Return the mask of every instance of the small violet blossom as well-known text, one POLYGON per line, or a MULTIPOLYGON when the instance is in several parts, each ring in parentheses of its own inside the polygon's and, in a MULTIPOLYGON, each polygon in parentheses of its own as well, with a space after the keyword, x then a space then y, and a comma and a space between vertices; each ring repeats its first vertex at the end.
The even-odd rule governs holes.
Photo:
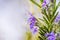
POLYGON ((36 22, 36 18, 30 13, 30 18, 28 20, 30 27, 30 28, 34 34, 35 33, 37 32, 37 27, 35 26, 36 22))
POLYGON ((48 3, 49 5, 49 0, 43 0, 42 7, 45 8, 48 3))
POLYGON ((46 7, 46 0, 44 0, 43 5, 42 3, 42 7, 46 7))
POLYGON ((56 37, 54 32, 49 33, 45 34, 45 35, 47 38, 47 40, 56 40, 56 37))
POLYGON ((36 26, 34 26, 33 30, 33 34, 34 34, 38 31, 38 27, 36 26))
POLYGON ((60 20, 60 14, 58 14, 55 20, 55 22, 59 22, 60 20))
POLYGON ((29 18, 30 28, 31 29, 32 29, 36 22, 35 16, 34 18, 33 16, 29 18))

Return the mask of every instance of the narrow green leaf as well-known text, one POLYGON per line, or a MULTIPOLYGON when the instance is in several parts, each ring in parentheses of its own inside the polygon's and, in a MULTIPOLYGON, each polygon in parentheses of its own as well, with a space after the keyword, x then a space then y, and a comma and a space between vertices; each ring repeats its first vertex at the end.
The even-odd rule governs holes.
POLYGON ((41 19, 36 18, 37 22, 37 26, 39 27, 43 27, 45 25, 39 20, 41 19))
POLYGON ((43 40, 43 38, 42 38, 39 36, 38 35, 39 40, 43 40))
POLYGON ((57 5, 53 12, 52 17, 54 16, 58 8, 58 7, 57 5))
POLYGON ((53 25, 51 23, 49 29, 48 27, 49 31, 50 33, 53 29, 53 25))
POLYGON ((39 32, 43 34, 46 33, 40 28, 39 27, 39 32))
POLYGON ((42 38, 42 40, 46 40, 46 37, 40 34, 41 35, 37 37, 41 40, 42 38))
POLYGON ((40 29, 39 34, 43 36, 44 36, 44 34, 40 29))
POLYGON ((49 17, 46 11, 46 9, 41 10, 44 12, 42 12, 45 17, 49 20, 49 17))
POLYGON ((52 22, 50 23, 54 22, 55 19, 58 14, 58 13, 57 11, 56 15, 54 15, 50 22, 52 22))
POLYGON ((45 21, 43 19, 39 18, 41 21, 45 21))
POLYGON ((46 24, 49 25, 49 23, 47 19, 43 16, 43 18, 46 24))
POLYGON ((52 18, 54 16, 57 10, 60 5, 60 1, 57 6, 55 5, 54 9, 52 10, 54 10, 52 14, 52 18))
POLYGON ((47 27, 45 26, 44 25, 44 30, 46 30, 46 32, 49 32, 47 27))
POLYGON ((46 40, 45 36, 40 35, 39 37, 38 35, 39 40, 46 40))
POLYGON ((41 7, 38 3, 33 0, 29 0, 36 5, 41 8, 41 7))
POLYGON ((46 33, 46 29, 45 31, 43 27, 39 27, 41 31, 42 30, 45 34, 46 33))

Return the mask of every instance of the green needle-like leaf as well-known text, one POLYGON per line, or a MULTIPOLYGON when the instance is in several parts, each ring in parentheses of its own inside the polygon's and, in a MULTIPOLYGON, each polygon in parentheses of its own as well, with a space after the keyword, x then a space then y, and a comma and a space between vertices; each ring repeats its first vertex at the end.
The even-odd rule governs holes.
POLYGON ((56 4, 53 10, 52 17, 54 16, 57 10, 60 5, 60 1, 56 7, 56 4))
POLYGON ((49 21, 43 16, 43 18, 46 24, 49 25, 49 21))
POLYGON ((33 0, 29 0, 32 2, 36 5, 41 8, 41 6, 36 2, 33 0))
POLYGON ((49 16, 46 11, 46 9, 43 9, 42 12, 45 17, 49 20, 49 16))
POLYGON ((58 7, 57 5, 53 12, 52 17, 54 16, 58 8, 58 7))
POLYGON ((58 14, 58 13, 57 11, 56 15, 54 15, 50 22, 53 23, 55 19, 58 14))

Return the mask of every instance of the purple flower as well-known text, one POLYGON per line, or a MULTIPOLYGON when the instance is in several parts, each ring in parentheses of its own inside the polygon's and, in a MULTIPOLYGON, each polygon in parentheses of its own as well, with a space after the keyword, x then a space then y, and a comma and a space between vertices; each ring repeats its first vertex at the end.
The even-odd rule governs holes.
POLYGON ((49 33, 45 34, 45 35, 47 38, 47 40, 55 40, 56 38, 55 34, 56 33, 53 32, 49 33))
POLYGON ((59 22, 60 18, 60 14, 58 14, 55 20, 55 22, 59 22))
POLYGON ((36 20, 37 19, 33 16, 32 15, 29 19, 30 29, 34 28, 32 27, 35 26, 36 20))
POLYGON ((33 30, 32 31, 34 35, 38 30, 38 27, 36 26, 35 25, 33 30))
POLYGON ((36 18, 31 14, 30 13, 30 18, 28 20, 30 27, 30 28, 34 34, 35 33, 37 32, 37 27, 35 26, 36 22, 36 18))
POLYGON ((45 8, 48 3, 49 5, 49 0, 44 0, 42 4, 42 7, 45 8))
POLYGON ((42 7, 46 7, 46 0, 44 0, 43 5, 42 3, 42 7))

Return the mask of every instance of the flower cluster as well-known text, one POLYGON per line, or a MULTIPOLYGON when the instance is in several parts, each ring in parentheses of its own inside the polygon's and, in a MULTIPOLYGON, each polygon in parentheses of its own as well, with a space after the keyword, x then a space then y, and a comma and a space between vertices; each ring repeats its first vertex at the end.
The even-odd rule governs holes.
POLYGON ((30 13, 30 18, 28 20, 30 27, 30 28, 34 34, 35 33, 37 32, 37 27, 35 26, 36 22, 36 18, 31 14, 30 13))
POLYGON ((56 38, 55 34, 56 33, 53 32, 49 33, 45 34, 45 35, 47 38, 47 40, 55 40, 56 38))

